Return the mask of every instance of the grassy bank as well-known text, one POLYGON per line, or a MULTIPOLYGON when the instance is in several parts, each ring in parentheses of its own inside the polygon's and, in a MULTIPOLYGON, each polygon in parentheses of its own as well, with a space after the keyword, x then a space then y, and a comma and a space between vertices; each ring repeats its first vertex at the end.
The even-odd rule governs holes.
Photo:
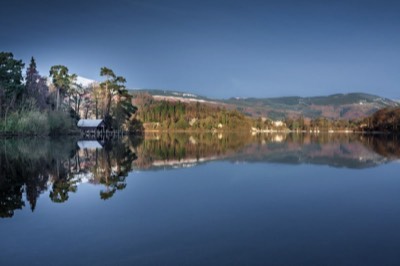
POLYGON ((13 112, 5 118, 0 121, 0 135, 5 136, 41 136, 58 135, 79 134, 79 131, 76 126, 76 121, 67 114, 63 112, 32 110, 34 111, 13 112))

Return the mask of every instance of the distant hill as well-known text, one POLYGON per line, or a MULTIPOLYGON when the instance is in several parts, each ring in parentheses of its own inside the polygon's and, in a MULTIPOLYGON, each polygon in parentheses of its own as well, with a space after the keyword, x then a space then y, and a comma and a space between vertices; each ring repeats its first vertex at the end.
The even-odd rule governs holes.
POLYGON ((135 94, 140 93, 147 93, 160 99, 162 98, 174 100, 189 101, 211 102, 221 102, 221 100, 217 100, 208 98, 207 97, 191 93, 166 90, 150 89, 138 89, 136 90, 130 90, 131 92, 135 94))
POLYGON ((157 100, 177 101, 188 102, 200 102, 208 104, 217 104, 228 109, 236 109, 250 116, 257 117, 268 117, 272 119, 282 119, 289 116, 296 117, 301 115, 308 118, 323 117, 335 119, 355 119, 368 116, 380 109, 387 107, 400 107, 400 102, 378 96, 364 93, 359 93, 337 94, 327 96, 305 97, 295 97, 261 98, 245 98, 213 99, 191 93, 162 90, 132 90, 133 94, 142 93, 147 93, 153 96, 157 100))

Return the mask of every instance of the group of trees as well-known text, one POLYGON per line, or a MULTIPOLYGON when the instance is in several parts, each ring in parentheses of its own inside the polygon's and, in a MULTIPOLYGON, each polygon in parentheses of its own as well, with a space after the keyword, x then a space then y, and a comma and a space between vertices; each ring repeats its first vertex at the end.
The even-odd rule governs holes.
POLYGON ((111 69, 104 67, 100 69, 100 76, 104 78, 104 82, 91 84, 90 88, 85 88, 77 81, 77 74, 71 74, 65 65, 56 65, 51 67, 49 73, 50 82, 38 72, 35 60, 33 56, 27 69, 24 78, 23 73, 25 65, 21 60, 14 59, 13 53, 0 52, 0 132, 12 134, 65 134, 76 130, 76 121, 81 118, 89 118, 104 119, 110 128, 128 130, 137 129, 138 125, 133 115, 137 109, 132 104, 132 97, 128 92, 125 86, 126 81, 124 77, 118 76, 111 69))
POLYGON ((132 98, 125 86, 126 80, 124 77, 116 75, 113 70, 103 66, 100 71, 100 76, 105 79, 102 83, 91 83, 88 88, 84 88, 78 83, 76 74, 69 74, 67 66, 57 65, 50 68, 50 75, 56 91, 56 102, 55 107, 58 111, 64 102, 64 108, 69 110, 71 116, 77 119, 82 118, 89 119, 87 118, 104 119, 108 127, 116 129, 131 130, 136 126, 133 115, 138 109, 132 104, 132 98))
POLYGON ((309 131, 323 131, 321 132, 332 130, 336 131, 341 130, 357 131, 372 132, 384 132, 395 133, 400 132, 400 108, 386 108, 379 110, 370 116, 356 120, 339 120, 329 119, 322 117, 317 118, 309 120, 305 120, 301 117, 294 119, 287 118, 285 121, 287 126, 290 130, 309 131))
POLYGON ((322 117, 311 119, 302 116, 294 117, 288 117, 279 122, 266 118, 254 118, 246 116, 237 110, 231 110, 216 105, 196 102, 187 102, 159 100, 154 99, 150 94, 141 92, 134 95, 134 102, 139 108, 137 116, 144 124, 147 129, 168 130, 209 130, 220 130, 245 131, 253 129, 261 130, 304 131, 317 131, 326 132, 332 130, 336 131, 343 130, 355 130, 360 122, 353 120, 335 120, 322 117))
POLYGON ((368 131, 391 132, 396 133, 400 132, 400 108, 386 108, 377 111, 372 115, 362 120, 360 127, 361 130, 368 131))
POLYGON ((81 86, 75 82, 67 97, 72 104, 70 107, 75 114, 79 114, 81 118, 89 119, 87 118, 104 119, 108 127, 127 131, 133 131, 140 130, 140 125, 134 115, 138 109, 132 104, 132 96, 125 87, 126 79, 121 76, 117 76, 114 71, 106 67, 102 67, 100 71, 100 76, 104 78, 104 82, 90 84, 89 87, 83 90, 81 86))
POLYGON ((26 69, 25 80, 23 76, 23 71, 25 64, 20 60, 14 59, 13 53, 4 52, 0 52, 0 132, 14 134, 41 134, 45 135, 53 133, 64 132, 68 132, 72 129, 73 124, 67 115, 60 113, 53 113, 45 112, 50 109, 51 103, 51 94, 47 83, 47 79, 39 74, 34 58, 32 58, 29 65, 26 69))
POLYGON ((168 130, 234 130, 249 129, 251 126, 251 119, 236 110, 228 110, 222 107, 196 102, 189 103, 177 101, 156 101, 151 95, 144 93, 136 94, 134 102, 138 106, 139 110, 137 115, 140 120, 155 129, 168 130))
POLYGON ((342 119, 340 120, 329 119, 322 117, 311 119, 306 119, 302 116, 295 118, 286 118, 285 123, 290 130, 295 131, 327 131, 332 130, 336 131, 341 130, 354 130, 357 125, 357 121, 347 120, 342 119))

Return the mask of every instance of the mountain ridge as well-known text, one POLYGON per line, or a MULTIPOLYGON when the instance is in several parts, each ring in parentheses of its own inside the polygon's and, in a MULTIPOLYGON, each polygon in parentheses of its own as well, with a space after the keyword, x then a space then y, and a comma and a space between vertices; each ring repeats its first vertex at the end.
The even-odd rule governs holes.
POLYGON ((390 107, 400 107, 400 103, 394 100, 376 95, 360 92, 340 93, 324 96, 313 96, 309 97, 291 96, 264 98, 249 97, 247 98, 231 97, 226 99, 214 99, 204 96, 186 92, 178 91, 150 89, 138 89, 136 90, 130 90, 133 94, 148 93, 156 100, 192 102, 199 102, 207 104, 218 104, 230 109, 236 109, 252 117, 268 117, 274 119, 282 119, 289 117, 303 116, 309 118, 324 117, 332 119, 353 119, 362 118, 370 115, 380 109, 390 107))

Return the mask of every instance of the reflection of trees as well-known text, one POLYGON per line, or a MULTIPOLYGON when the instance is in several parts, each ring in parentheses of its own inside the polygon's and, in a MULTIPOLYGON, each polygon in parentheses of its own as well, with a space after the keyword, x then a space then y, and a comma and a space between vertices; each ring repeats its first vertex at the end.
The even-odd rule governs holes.
POLYGON ((77 190, 77 183, 81 181, 78 176, 77 178, 72 172, 75 167, 72 162, 75 162, 74 158, 75 152, 70 155, 72 156, 67 158, 67 160, 56 160, 55 165, 57 166, 52 170, 56 170, 51 173, 52 187, 52 191, 48 194, 51 200, 56 203, 62 203, 68 200, 70 192, 75 193, 77 190))
POLYGON ((35 209, 38 197, 47 189, 49 178, 52 174, 57 172, 57 162, 62 161, 68 161, 75 148, 75 142, 67 142, 59 140, 31 139, 5 139, 1 140, 0 161, 0 217, 12 217, 15 209, 21 209, 25 204, 23 198, 24 193, 32 211, 35 209))
POLYGON ((30 204, 31 209, 33 212, 36 206, 36 202, 42 192, 43 193, 46 189, 47 191, 47 186, 48 176, 41 174, 39 174, 36 178, 33 176, 27 176, 26 185, 26 197, 30 204))
POLYGON ((58 203, 62 203, 68 200, 69 198, 69 192, 71 192, 75 193, 77 190, 77 184, 79 180, 75 179, 73 174, 69 174, 65 177, 59 177, 54 181, 52 186, 52 190, 49 195, 50 198, 53 202, 58 203))
POLYGON ((8 182, 6 183, 1 183, 0 186, 0 218, 12 217, 14 214, 14 210, 19 209, 23 209, 21 208, 25 206, 23 199, 22 200, 23 190, 22 185, 18 184, 13 184, 8 182))
POLYGON ((122 190, 126 187, 126 183, 125 180, 126 176, 119 176, 115 174, 114 174, 110 176, 111 177, 106 176, 100 179, 100 183, 105 185, 106 189, 100 191, 100 198, 104 200, 106 200, 112 197, 117 190, 122 190))
POLYGON ((215 133, 217 134, 207 133, 203 134, 199 133, 188 134, 184 133, 168 134, 147 134, 142 144, 137 147, 138 160, 135 163, 136 167, 143 169, 150 168, 155 163, 159 161, 165 162, 178 161, 184 161, 187 159, 192 159, 196 161, 200 161, 210 157, 222 157, 234 154, 239 150, 243 148, 254 140, 249 133, 244 133, 240 134, 236 133, 215 133))
POLYGON ((120 142, 115 143, 111 143, 105 147, 104 152, 105 153, 103 165, 106 165, 110 170, 106 171, 107 175, 103 176, 102 177, 99 182, 106 186, 106 190, 100 192, 100 197, 105 200, 113 196, 116 191, 125 189, 126 185, 125 180, 129 173, 132 169, 132 165, 133 161, 137 159, 136 154, 132 153, 131 150, 132 146, 129 146, 129 141, 124 143, 120 142), (109 145, 112 144, 112 147, 109 145), (125 144, 128 143, 128 145, 125 144))
POLYGON ((386 134, 378 134, 376 135, 363 135, 362 138, 363 143, 368 147, 370 147, 373 151, 382 156, 386 158, 392 159, 396 159, 400 158, 400 136, 398 135, 386 134))
POLYGON ((188 165, 215 159, 226 159, 231 161, 264 162, 274 162, 294 164, 305 163, 329 165, 337 167, 361 168, 374 166, 380 163, 400 158, 399 136, 383 135, 328 134, 257 134, 253 137, 249 134, 182 134, 147 135, 144 141, 133 138, 126 138, 121 141, 110 141, 95 149, 77 149, 76 140, 67 138, 62 140, 40 139, 4 139, 0 141, 0 217, 12 217, 16 209, 22 209, 26 204, 23 198, 34 212, 37 200, 43 192, 50 190, 49 196, 52 201, 60 203, 68 200, 72 193, 77 192, 79 182, 101 185, 100 198, 105 200, 114 196, 117 191, 122 190, 127 186, 126 179, 133 166, 144 169, 159 165, 164 167, 169 165, 184 164, 188 165))
POLYGON ((36 139, 32 140, 24 139, 16 139, 2 140, 0 152, 0 217, 13 217, 15 209, 21 209, 25 206, 24 193, 32 211, 35 209, 37 200, 43 192, 50 190, 49 197, 52 202, 59 203, 67 201, 71 193, 77 192, 78 184, 84 179, 90 183, 103 185, 105 188, 100 191, 100 199, 107 199, 111 197, 119 190, 123 190, 126 186, 125 180, 132 168, 132 163, 136 158, 135 149, 141 140, 128 138, 121 141, 106 142, 104 148, 78 150, 76 139, 71 138, 57 139, 36 139))
POLYGON ((154 167, 164 167, 189 166, 206 161, 218 159, 224 159, 232 161, 261 162, 272 162, 290 164, 318 164, 336 167, 362 168, 375 166, 386 161, 385 158, 400 158, 399 139, 392 136, 383 139, 378 136, 367 136, 359 134, 305 134, 301 133, 289 134, 282 133, 270 134, 255 134, 251 135, 245 134, 240 135, 225 133, 221 135, 217 134, 175 133, 177 134, 147 134, 143 143, 137 149, 139 158, 135 163, 136 167, 143 169, 154 167))
POLYGON ((244 152, 238 154, 232 159, 237 160, 242 160, 250 162, 269 162, 291 164, 309 164, 326 165, 334 167, 363 168, 376 166, 385 161, 380 155, 368 148, 365 144, 362 135, 358 134, 290 134, 278 138, 273 135, 263 135, 257 136, 260 144, 256 145, 252 144, 247 147, 244 152))
POLYGON ((137 144, 136 139, 131 139, 127 138, 122 141, 115 141, 107 142, 102 149, 89 149, 82 150, 77 153, 77 161, 79 161, 79 165, 80 173, 83 173, 89 177, 89 182, 95 184, 101 184, 105 186, 105 189, 100 191, 100 198, 105 200, 111 198, 117 190, 123 190, 126 186, 125 180, 132 168, 132 162, 137 158, 135 153, 133 152, 137 144))

